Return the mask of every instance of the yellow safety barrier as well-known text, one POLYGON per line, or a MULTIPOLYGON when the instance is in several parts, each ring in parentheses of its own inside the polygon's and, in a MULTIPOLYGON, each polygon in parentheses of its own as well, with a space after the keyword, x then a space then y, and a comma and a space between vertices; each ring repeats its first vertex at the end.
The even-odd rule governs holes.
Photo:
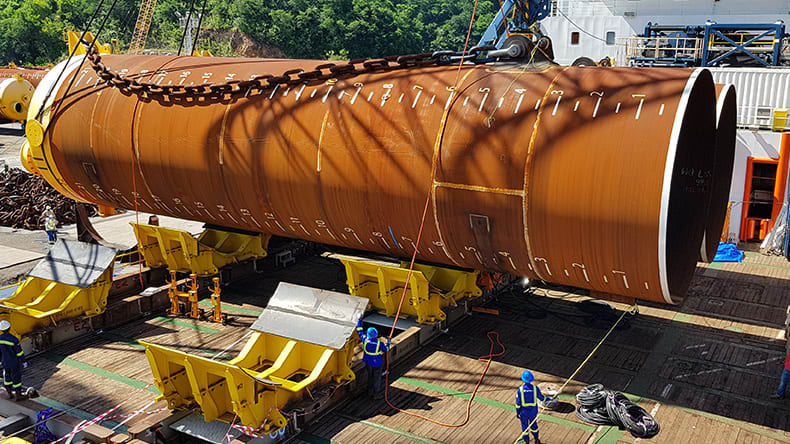
POLYGON ((115 249, 72 241, 60 240, 47 257, 35 267, 10 297, 0 302, 0 319, 9 320, 16 335, 22 336, 38 328, 56 324, 60 320, 84 316, 94 316, 104 312, 112 283, 115 249), (63 258, 70 258, 71 262, 65 263, 63 258))
POLYGON ((352 356, 358 340, 353 334, 343 348, 339 350, 265 333, 254 332, 238 357, 228 362, 219 362, 143 342, 156 385, 171 410, 200 406, 206 421, 217 419, 228 422, 232 421, 236 414, 244 425, 258 429, 266 422, 261 432, 266 433, 272 432, 286 425, 287 419, 279 412, 289 404, 303 398, 313 386, 331 383, 340 384, 353 380, 355 376, 350 367, 352 356))
POLYGON ((152 268, 165 267, 172 271, 194 273, 200 276, 211 276, 219 273, 219 269, 228 265, 250 259, 256 260, 266 257, 268 242, 271 236, 267 234, 253 235, 229 232, 213 229, 206 229, 196 238, 186 231, 144 224, 131 223, 138 241, 139 247, 147 266, 152 268))
MULTIPOLYGON (((476 297, 481 295, 482 291, 476 284, 478 271, 469 272, 419 264, 415 264, 401 312, 404 314, 416 317, 418 323, 435 323, 446 319, 441 309, 447 306, 456 304, 459 299, 467 297, 476 297)), ((400 267, 390 266, 349 259, 340 259, 346 269, 349 294, 367 298, 375 309, 381 311, 388 317, 396 314, 408 275, 408 263, 402 263, 400 267)))

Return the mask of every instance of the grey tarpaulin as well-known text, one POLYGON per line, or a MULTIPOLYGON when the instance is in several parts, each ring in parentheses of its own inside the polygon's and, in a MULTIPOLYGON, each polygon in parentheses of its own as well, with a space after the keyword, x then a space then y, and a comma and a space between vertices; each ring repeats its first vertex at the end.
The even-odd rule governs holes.
POLYGON ((265 309, 251 327, 254 330, 331 348, 336 350, 341 349, 355 330, 356 324, 365 311, 369 300, 360 297, 281 282, 278 286, 265 309))
POLYGON ((113 264, 117 251, 116 249, 98 245, 85 243, 77 241, 60 239, 55 244, 49 254, 30 271, 29 276, 35 277, 64 284, 85 288, 94 283, 108 267, 113 264))

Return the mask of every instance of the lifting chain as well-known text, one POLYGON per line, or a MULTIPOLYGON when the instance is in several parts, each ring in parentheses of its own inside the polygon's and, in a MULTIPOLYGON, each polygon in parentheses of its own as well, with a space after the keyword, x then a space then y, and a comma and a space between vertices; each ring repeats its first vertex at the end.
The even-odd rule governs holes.
POLYGON ((357 59, 342 63, 327 63, 316 66, 313 70, 291 69, 277 76, 269 74, 259 75, 247 80, 231 80, 222 84, 206 83, 191 86, 171 85, 163 86, 127 77, 111 70, 102 62, 102 58, 95 46, 89 46, 87 58, 101 80, 109 86, 117 88, 125 95, 135 94, 144 102, 156 101, 172 104, 191 105, 195 104, 226 103, 242 98, 263 94, 281 86, 291 87, 300 84, 315 85, 334 79, 351 77, 362 74, 430 66, 446 65, 460 62, 462 58, 466 61, 475 62, 480 54, 494 48, 486 46, 472 48, 463 54, 452 51, 444 51, 396 56, 374 59, 357 59))

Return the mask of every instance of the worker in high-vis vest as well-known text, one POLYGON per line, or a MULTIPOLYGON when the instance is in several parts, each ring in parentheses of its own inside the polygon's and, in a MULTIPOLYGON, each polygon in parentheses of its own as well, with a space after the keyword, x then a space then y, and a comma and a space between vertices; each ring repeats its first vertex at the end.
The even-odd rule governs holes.
POLYGON ((529 370, 525 370, 521 376, 523 383, 517 390, 516 399, 516 415, 520 419, 522 431, 521 440, 526 443, 530 442, 529 432, 531 432, 536 444, 540 444, 537 420, 538 412, 538 399, 542 402, 547 400, 538 387, 533 384, 534 376, 529 370))
POLYGON ((356 330, 362 342, 361 346, 363 353, 363 360, 366 364, 368 380, 367 383, 368 393, 375 399, 380 399, 383 395, 383 372, 384 354, 388 352, 389 346, 388 342, 378 337, 378 331, 373 327, 369 327, 366 332, 363 329, 361 320, 359 320, 356 330))
POLYGON ((25 398, 22 393, 22 368, 27 367, 27 363, 20 345, 19 339, 10 332, 11 326, 10 322, 3 319, 0 323, 0 330, 3 332, 0 335, 0 359, 4 372, 4 386, 11 400, 21 400, 25 398))

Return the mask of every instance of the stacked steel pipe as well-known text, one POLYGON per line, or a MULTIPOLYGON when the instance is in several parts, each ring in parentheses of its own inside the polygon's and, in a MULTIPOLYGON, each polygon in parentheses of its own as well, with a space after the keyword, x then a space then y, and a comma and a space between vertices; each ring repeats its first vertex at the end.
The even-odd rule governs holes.
MULTIPOLYGON (((78 200, 172 216, 405 257, 418 250, 417 259, 452 266, 502 272, 641 299, 677 303, 685 294, 700 252, 708 209, 721 203, 711 201, 716 154, 716 91, 708 70, 556 67, 534 70, 517 64, 445 66, 413 61, 391 70, 382 62, 330 66, 321 61, 106 55, 95 66, 63 63, 52 70, 34 96, 32 111, 45 107, 41 122, 27 122, 31 148, 28 165, 64 194, 78 200), (420 219, 427 199, 428 209, 423 226, 420 219), (56 103, 63 102, 58 115, 51 115, 56 103), (44 91, 54 87, 46 102, 44 91)), ((730 131, 732 123, 721 118, 718 131, 730 131)))

